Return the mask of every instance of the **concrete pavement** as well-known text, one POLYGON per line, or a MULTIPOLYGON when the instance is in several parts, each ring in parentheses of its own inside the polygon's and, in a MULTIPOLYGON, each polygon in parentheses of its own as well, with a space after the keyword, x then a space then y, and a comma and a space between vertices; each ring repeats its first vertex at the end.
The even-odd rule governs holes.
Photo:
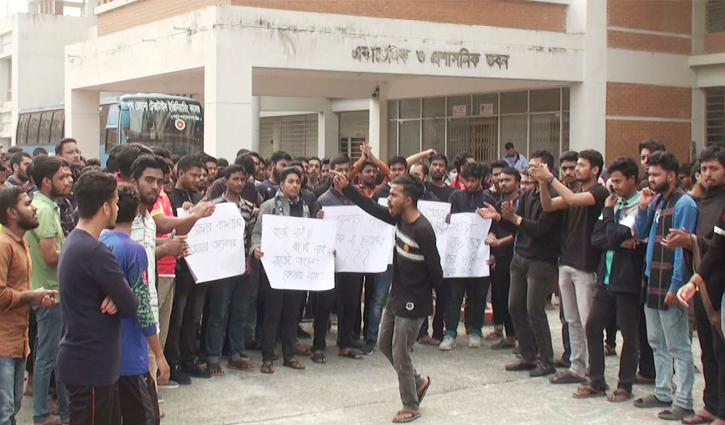
MULTIPOLYGON (((237 424, 387 424, 401 407, 395 372, 384 357, 378 352, 359 361, 338 357, 333 334, 327 349, 328 364, 323 365, 314 364, 307 358, 300 359, 308 368, 302 372, 283 367, 279 361, 272 376, 259 373, 261 358, 260 352, 251 352, 252 363, 258 368, 252 372, 227 370, 225 376, 194 380, 192 385, 162 392, 165 402, 161 407, 167 416, 161 422, 166 425, 237 424)), ((416 345, 413 357, 418 371, 432 377, 432 385, 421 408, 422 417, 415 424, 651 424, 664 423, 657 418, 658 409, 635 409, 630 402, 615 404, 602 399, 575 400, 571 397, 577 385, 551 385, 546 378, 529 378, 526 372, 505 372, 504 365, 515 360, 510 351, 493 351, 486 342, 483 348, 475 350, 467 348, 467 338, 462 331, 457 348, 450 352, 440 352, 435 347, 416 345)), ((556 355, 562 352, 560 325, 557 311, 551 311, 549 315, 556 355)), ((619 357, 607 357, 607 377, 609 386, 616 387, 619 357)), ((18 424, 31 424, 32 398, 25 397, 18 424)), ((702 408, 703 374, 696 374, 694 397, 696 409, 702 408)), ((643 396, 653 391, 651 386, 635 386, 635 396, 643 396)), ((700 369, 699 344, 695 338, 692 346, 696 364, 700 369)), ((619 337, 617 351, 622 345, 619 337)))

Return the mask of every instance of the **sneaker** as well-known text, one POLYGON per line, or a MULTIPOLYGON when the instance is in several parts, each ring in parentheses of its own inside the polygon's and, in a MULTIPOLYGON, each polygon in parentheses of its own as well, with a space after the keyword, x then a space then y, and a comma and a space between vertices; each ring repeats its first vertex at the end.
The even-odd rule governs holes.
POLYGON ((376 344, 376 341, 372 340, 366 340, 361 350, 365 355, 369 355, 374 353, 376 344))
POLYGON ((456 345, 456 339, 450 336, 445 336, 439 347, 438 347, 440 351, 449 351, 453 349, 456 345))
POLYGON ((481 344, 481 336, 477 334, 471 334, 469 337, 469 342, 468 344, 469 348, 480 348, 481 344))
POLYGON ((176 382, 179 385, 187 385, 191 384, 191 379, 188 374, 179 368, 177 368, 171 371, 170 377, 170 381, 176 382))
POLYGON ((557 371, 553 365, 544 363, 542 362, 535 368, 529 372, 529 377, 541 377, 554 374, 557 371))
POLYGON ((174 380, 169 379, 169 381, 165 384, 160 384, 160 383, 156 386, 160 389, 176 389, 178 388, 180 384, 179 383, 174 381, 174 380))
POLYGON ((182 367, 183 371, 187 373, 190 376, 196 378, 211 378, 211 373, 207 370, 194 363, 182 367))

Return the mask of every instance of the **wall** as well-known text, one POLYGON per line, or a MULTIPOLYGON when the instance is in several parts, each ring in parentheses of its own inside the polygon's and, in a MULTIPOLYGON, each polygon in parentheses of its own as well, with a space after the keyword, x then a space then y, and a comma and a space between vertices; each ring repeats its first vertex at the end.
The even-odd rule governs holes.
POLYGON ((481 25, 547 31, 564 32, 566 28, 566 5, 516 0, 453 0, 441 1, 419 0, 224 0, 192 0, 188 1, 144 0, 109 10, 98 15, 98 35, 104 35, 178 15, 214 4, 257 7, 264 8, 382 18, 438 22, 471 25, 481 25))

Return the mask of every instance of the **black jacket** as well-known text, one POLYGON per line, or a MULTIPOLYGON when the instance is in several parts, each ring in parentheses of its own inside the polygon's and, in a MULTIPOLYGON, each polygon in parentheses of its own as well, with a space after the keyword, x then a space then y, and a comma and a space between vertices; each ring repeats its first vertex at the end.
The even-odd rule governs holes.
POLYGON ((614 250, 608 285, 610 291, 634 294, 642 294, 642 278, 644 269, 647 244, 642 242, 634 249, 627 249, 621 248, 621 244, 634 237, 630 228, 615 221, 614 207, 604 207, 602 211, 602 219, 596 222, 591 240, 593 247, 602 250, 601 260, 597 272, 598 283, 603 286, 606 269, 606 259, 607 251, 614 250))
POLYGON ((464 190, 457 190, 450 195, 449 202, 451 205, 451 214, 459 213, 476 212, 476 209, 484 207, 484 203, 495 205, 497 200, 483 190, 479 190, 475 192, 468 192, 464 190))

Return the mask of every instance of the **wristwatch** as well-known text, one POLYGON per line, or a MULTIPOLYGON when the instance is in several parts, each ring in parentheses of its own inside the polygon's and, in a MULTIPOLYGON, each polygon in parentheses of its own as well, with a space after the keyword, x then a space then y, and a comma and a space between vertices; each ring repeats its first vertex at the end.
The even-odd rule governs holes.
POLYGON ((520 226, 523 220, 523 219, 520 215, 518 218, 517 216, 516 222, 516 226, 520 226))
POLYGON ((555 178, 553 175, 551 175, 547 177, 547 184, 550 185, 552 184, 555 178))

